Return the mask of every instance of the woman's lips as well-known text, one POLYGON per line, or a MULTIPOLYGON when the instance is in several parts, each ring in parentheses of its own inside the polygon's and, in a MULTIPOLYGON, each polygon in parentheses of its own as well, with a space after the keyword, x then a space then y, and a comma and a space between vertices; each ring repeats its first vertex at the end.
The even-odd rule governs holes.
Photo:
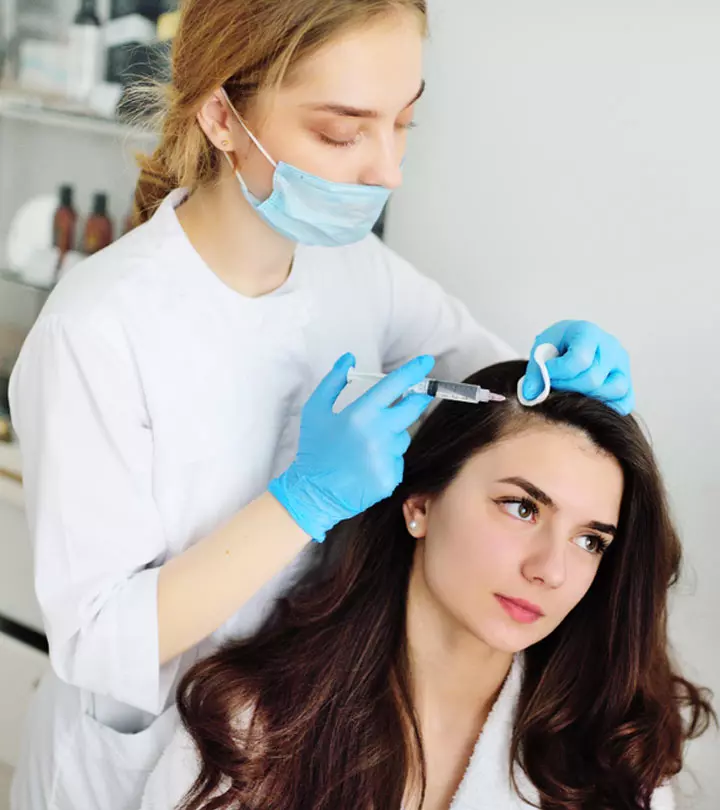
POLYGON ((500 594, 494 594, 497 600, 509 616, 517 622, 527 624, 532 623, 544 616, 543 610, 537 606, 524 600, 511 598, 500 594))

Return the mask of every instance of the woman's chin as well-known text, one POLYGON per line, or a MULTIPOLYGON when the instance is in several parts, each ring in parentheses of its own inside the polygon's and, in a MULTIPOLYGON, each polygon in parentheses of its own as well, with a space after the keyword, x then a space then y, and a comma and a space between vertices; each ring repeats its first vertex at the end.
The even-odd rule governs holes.
POLYGON ((475 636, 492 649, 501 652, 512 654, 522 652, 548 635, 552 630, 545 626, 542 618, 533 624, 527 625, 520 624, 509 617, 501 617, 486 621, 471 630, 475 636))

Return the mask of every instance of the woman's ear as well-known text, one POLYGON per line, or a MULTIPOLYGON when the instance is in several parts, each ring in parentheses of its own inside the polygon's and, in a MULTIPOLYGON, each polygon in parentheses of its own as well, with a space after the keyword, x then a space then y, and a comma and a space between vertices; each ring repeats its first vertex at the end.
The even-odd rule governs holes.
POLYGON ((227 152, 236 150, 239 145, 235 141, 233 129, 232 114, 228 107, 221 90, 217 90, 205 100, 197 114, 197 121, 209 140, 217 149, 227 152))
POLYGON ((417 539, 424 538, 427 530, 428 512, 428 508, 430 500, 427 496, 412 496, 405 501, 403 505, 403 512, 407 528, 410 535, 417 539))

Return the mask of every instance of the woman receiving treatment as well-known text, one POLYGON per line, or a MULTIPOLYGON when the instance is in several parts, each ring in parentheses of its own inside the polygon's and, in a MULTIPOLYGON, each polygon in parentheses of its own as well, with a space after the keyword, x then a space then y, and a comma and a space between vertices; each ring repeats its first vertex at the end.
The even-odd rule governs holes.
POLYGON ((444 402, 426 420, 407 453, 404 480, 392 496, 330 533, 311 570, 290 590, 255 636, 228 645, 187 672, 178 694, 183 726, 162 757, 145 790, 143 810, 247 808, 282 810, 418 810, 508 810, 536 806, 551 810, 660 810, 673 807, 671 781, 682 767, 684 742, 703 732, 714 714, 704 693, 677 673, 668 652, 667 595, 679 572, 681 552, 654 456, 636 421, 580 394, 554 392, 543 405, 527 410, 513 396, 526 365, 513 360, 477 373, 469 381, 508 395, 505 403, 480 407, 444 402))

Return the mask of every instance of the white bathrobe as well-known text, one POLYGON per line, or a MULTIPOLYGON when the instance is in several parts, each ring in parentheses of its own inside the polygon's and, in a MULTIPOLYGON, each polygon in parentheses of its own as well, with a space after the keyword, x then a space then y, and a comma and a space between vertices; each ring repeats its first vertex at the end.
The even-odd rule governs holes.
MULTIPOLYGON (((517 657, 475 747, 465 774, 449 810, 528 810, 531 806, 515 792, 509 778, 508 759, 514 712, 520 693, 522 674, 521 658, 517 657)), ((179 730, 146 784, 141 810, 172 810, 178 806, 196 779, 199 771, 199 762, 194 744, 185 731, 179 730)), ((674 810, 675 805, 671 788, 665 785, 654 793, 651 810, 674 810)), ((537 792, 522 771, 517 773, 517 780, 522 793, 532 801, 537 801, 537 792)))

